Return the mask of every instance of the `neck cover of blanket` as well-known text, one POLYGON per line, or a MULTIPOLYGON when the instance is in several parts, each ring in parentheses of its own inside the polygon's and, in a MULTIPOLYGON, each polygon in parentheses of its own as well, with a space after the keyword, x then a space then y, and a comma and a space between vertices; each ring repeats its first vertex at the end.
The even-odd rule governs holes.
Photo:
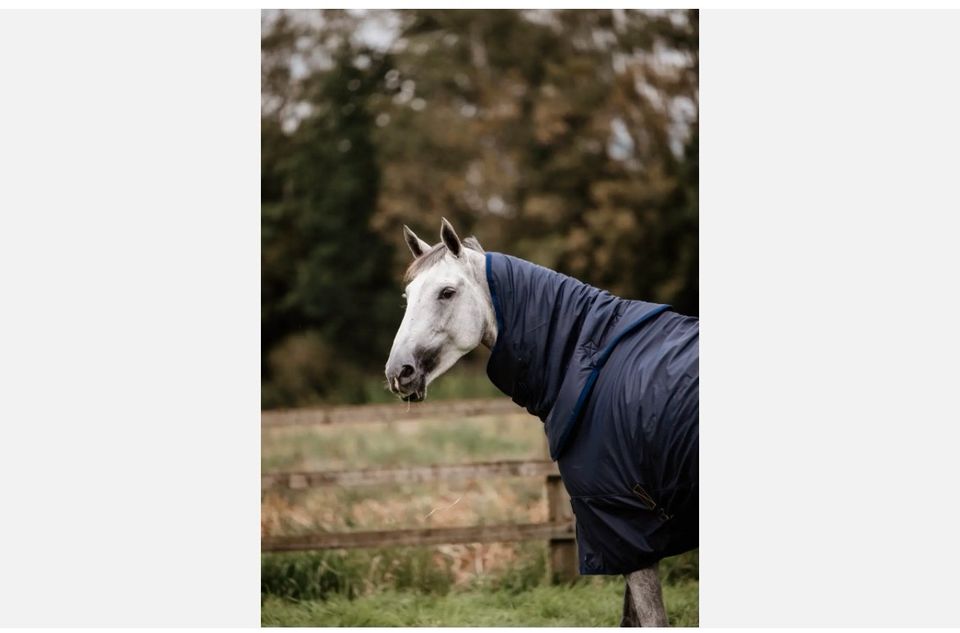
POLYGON ((498 336, 487 366, 488 377, 502 391, 544 422, 551 457, 557 461, 576 516, 581 574, 625 574, 698 545, 698 320, 672 312, 667 305, 625 300, 561 274, 520 259, 497 253, 486 253, 486 270, 498 325, 498 336))

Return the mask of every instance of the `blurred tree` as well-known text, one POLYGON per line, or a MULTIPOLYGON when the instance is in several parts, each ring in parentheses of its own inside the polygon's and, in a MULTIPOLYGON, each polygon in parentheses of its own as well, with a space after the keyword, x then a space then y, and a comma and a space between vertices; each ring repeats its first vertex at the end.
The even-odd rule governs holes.
POLYGON ((290 404, 331 393, 363 371, 379 371, 400 315, 398 280, 409 254, 399 244, 400 226, 408 223, 427 240, 436 242, 441 214, 451 219, 463 235, 475 232, 486 247, 535 260, 626 297, 671 303, 682 312, 697 314, 698 219, 698 16, 696 11, 485 11, 265 11, 263 34, 263 343, 265 402, 290 404), (306 358, 329 359, 308 368, 306 358))
MULTIPOLYGON (((392 281, 392 247, 386 244, 370 229, 370 219, 376 207, 380 176, 370 135, 373 119, 366 102, 382 78, 381 62, 343 37, 330 45, 329 71, 306 75, 294 92, 301 100, 291 105, 297 117, 291 120, 289 101, 262 119, 262 370, 264 381, 273 381, 266 395, 270 404, 293 404, 358 378, 355 370, 380 371, 384 346, 389 347, 393 317, 385 291, 392 289, 395 298, 399 293, 392 281), (361 69, 355 62, 359 54, 368 56, 361 69), (309 355, 322 357, 323 363, 306 362, 309 355), (305 363, 310 375, 304 376, 296 369, 305 363)), ((301 36, 289 22, 277 27, 263 43, 272 53, 300 46, 301 36)), ((271 68, 273 78, 280 81, 291 79, 281 68, 271 68)))
POLYGON ((689 207, 690 178, 697 179, 694 132, 697 118, 697 12, 583 11, 429 11, 408 12, 385 85, 389 92, 375 97, 380 125, 376 137, 385 176, 374 226, 386 236, 395 235, 403 222, 434 232, 438 215, 445 215, 466 231, 476 229, 486 246, 510 251, 625 296, 670 302, 685 312, 696 313, 696 201, 689 207))

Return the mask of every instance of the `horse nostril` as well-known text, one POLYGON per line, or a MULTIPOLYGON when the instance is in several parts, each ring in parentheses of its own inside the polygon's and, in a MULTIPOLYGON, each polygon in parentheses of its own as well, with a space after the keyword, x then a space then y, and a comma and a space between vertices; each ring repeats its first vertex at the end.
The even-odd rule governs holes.
POLYGON ((399 373, 400 378, 407 378, 411 376, 415 371, 413 366, 405 363, 402 367, 400 374, 399 373))

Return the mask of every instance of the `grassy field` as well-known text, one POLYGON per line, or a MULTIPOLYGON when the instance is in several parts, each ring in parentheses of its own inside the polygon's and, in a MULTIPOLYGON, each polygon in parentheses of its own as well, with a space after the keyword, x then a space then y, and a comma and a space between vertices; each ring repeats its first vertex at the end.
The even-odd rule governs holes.
MULTIPOLYGON (((506 568, 497 572, 477 573, 459 581, 451 560, 438 555, 429 548, 265 555, 263 560, 261 623, 269 626, 617 626, 622 606, 623 582, 619 577, 584 577, 569 585, 553 586, 546 583, 546 545, 532 542, 519 545, 506 568)), ((671 626, 698 626, 698 568, 696 551, 662 562, 664 594, 671 626)))
MULTIPOLYGON (((353 600, 338 596, 322 601, 293 602, 273 597, 266 598, 262 608, 262 625, 267 626, 582 626, 601 627, 618 625, 623 596, 623 582, 617 579, 607 579, 599 582, 579 583, 573 587, 539 586, 520 592, 497 590, 459 591, 440 597, 419 592, 390 590, 353 600)), ((697 626, 697 585, 693 581, 665 587, 665 599, 668 605, 671 626, 697 626)))
MULTIPOLYGON (((622 578, 589 577, 566 586, 552 586, 547 583, 546 543, 528 542, 271 554, 261 555, 261 624, 279 626, 434 626, 615 626, 619 622, 623 588, 622 578)), ((545 521, 547 513, 543 482, 535 478, 505 478, 480 480, 347 488, 334 487, 265 493, 262 498, 261 529, 264 536, 324 531, 378 530, 414 527, 466 526, 487 523, 545 521)), ((543 457, 542 422, 521 412, 516 415, 470 419, 345 425, 323 428, 283 428, 264 431, 262 438, 262 471, 410 465, 543 457)), ((664 561, 661 571, 668 611, 673 625, 696 626, 698 621, 698 561, 696 551, 664 561)))

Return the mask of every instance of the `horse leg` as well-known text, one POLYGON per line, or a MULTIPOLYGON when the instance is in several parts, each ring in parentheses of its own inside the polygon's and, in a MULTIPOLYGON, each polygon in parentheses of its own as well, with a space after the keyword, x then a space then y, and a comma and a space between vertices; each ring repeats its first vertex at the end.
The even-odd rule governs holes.
POLYGON ((667 627, 667 619, 662 597, 662 592, 658 574, 658 563, 654 564, 631 573, 626 576, 626 588, 625 601, 628 593, 632 600, 632 604, 639 627, 667 627))

